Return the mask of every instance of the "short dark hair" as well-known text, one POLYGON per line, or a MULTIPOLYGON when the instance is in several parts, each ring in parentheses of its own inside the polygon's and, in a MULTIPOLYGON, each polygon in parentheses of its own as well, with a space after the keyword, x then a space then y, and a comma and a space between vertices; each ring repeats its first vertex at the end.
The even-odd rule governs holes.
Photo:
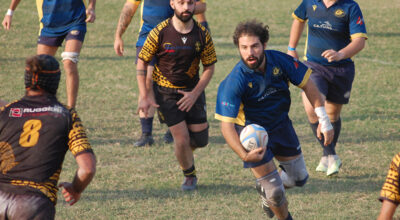
POLYGON ((247 20, 249 21, 244 21, 238 24, 234 32, 233 37, 233 41, 236 46, 238 46, 238 44, 239 38, 245 35, 253 36, 257 36, 262 44, 264 44, 268 42, 269 38, 269 29, 268 25, 264 25, 263 23, 256 20, 247 20))
POLYGON ((43 55, 38 55, 26 58, 25 77, 25 85, 26 89, 31 90, 43 90, 51 94, 55 95, 57 91, 60 79, 61 72, 60 71, 58 62, 53 56, 47 55, 41 54, 43 55))

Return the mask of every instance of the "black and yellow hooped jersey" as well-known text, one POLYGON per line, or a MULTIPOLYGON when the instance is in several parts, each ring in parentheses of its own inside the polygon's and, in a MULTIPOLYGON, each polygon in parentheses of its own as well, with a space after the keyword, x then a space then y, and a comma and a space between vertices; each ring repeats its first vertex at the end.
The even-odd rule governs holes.
POLYGON ((199 67, 200 59, 204 66, 209 66, 217 62, 217 60, 214 46, 210 35, 206 28, 195 21, 192 31, 186 34, 179 33, 174 27, 171 19, 167 19, 159 24, 150 32, 138 57, 145 62, 150 62, 154 56, 158 59, 155 65, 153 75, 153 79, 159 86, 171 88, 194 88, 199 80, 199 67))
POLYGON ((83 152, 92 152, 92 150, 81 122, 76 112, 72 109, 68 109, 58 102, 54 96, 48 95, 42 96, 27 96, 0 109, 0 190, 11 192, 18 194, 25 193, 39 193, 48 197, 52 202, 56 203, 58 190, 57 185, 64 157, 68 149, 76 156, 83 152))
POLYGON ((398 154, 394 156, 390 165, 386 179, 381 191, 379 199, 382 201, 383 200, 388 200, 396 204, 400 204, 400 184, 399 186, 400 178, 399 174, 400 172, 400 153, 398 153, 398 154))

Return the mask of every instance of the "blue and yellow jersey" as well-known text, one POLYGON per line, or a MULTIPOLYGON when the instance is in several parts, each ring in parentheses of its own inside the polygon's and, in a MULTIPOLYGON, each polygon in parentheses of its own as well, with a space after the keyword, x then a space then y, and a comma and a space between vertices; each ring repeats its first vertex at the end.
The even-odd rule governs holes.
POLYGON ((386 200, 390 201, 396 204, 400 204, 400 154, 399 152, 398 154, 394 156, 390 165, 386 179, 384 184, 380 193, 380 197, 379 198, 381 201, 386 200))
POLYGON ((326 50, 331 49, 338 51, 347 46, 351 41, 353 39, 361 37, 367 38, 366 32, 366 28, 362 13, 358 4, 352 0, 340 0, 327 9, 322 0, 303 0, 302 2, 292 15, 296 19, 302 22, 308 20, 307 33, 306 50, 304 59, 324 65, 334 65, 352 62, 350 58, 336 62, 332 62, 330 63, 320 55, 326 50))
POLYGON ((170 0, 127 0, 133 3, 139 5, 143 1, 140 8, 141 12, 141 21, 138 40, 135 46, 143 46, 149 32, 154 28, 160 23, 165 20, 173 16, 174 12, 170 5, 170 0))
POLYGON ((245 125, 254 123, 262 126, 268 131, 276 127, 282 121, 287 118, 291 102, 289 87, 289 82, 301 88, 306 84, 311 73, 311 69, 309 69, 303 64, 296 59, 279 51, 265 50, 266 64, 266 71, 263 73, 257 72, 247 67, 242 60, 237 64, 229 75, 220 83, 217 96, 215 118, 222 121, 235 123, 241 125, 245 125))
POLYGON ((63 35, 68 33, 69 31, 74 30, 86 32, 86 2, 83 0, 36 0, 39 18, 40 24, 40 28, 39 35, 49 37, 55 37, 63 35))

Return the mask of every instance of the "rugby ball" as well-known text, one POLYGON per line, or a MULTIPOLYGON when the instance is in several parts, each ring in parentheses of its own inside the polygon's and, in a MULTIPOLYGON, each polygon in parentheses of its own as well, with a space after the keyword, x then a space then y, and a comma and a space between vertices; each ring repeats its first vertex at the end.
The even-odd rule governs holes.
POLYGON ((249 124, 241 131, 240 136, 240 140, 242 145, 246 151, 250 151, 257 148, 262 147, 266 147, 268 142, 268 134, 266 130, 261 126, 256 124, 249 124))

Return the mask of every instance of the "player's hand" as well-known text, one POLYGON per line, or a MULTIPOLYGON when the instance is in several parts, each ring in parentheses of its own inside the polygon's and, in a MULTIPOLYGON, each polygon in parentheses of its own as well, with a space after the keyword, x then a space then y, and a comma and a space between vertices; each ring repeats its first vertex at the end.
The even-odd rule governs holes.
POLYGON ((63 187, 62 192, 64 198, 67 203, 72 206, 74 204, 80 199, 81 193, 76 192, 73 187, 72 183, 67 182, 63 182, 58 185, 59 187, 63 187))
POLYGON ((254 149, 247 153, 244 159, 242 160, 245 162, 258 162, 262 160, 266 151, 266 147, 261 147, 254 149))
POLYGON ((94 23, 94 22, 96 18, 95 10, 92 8, 88 7, 86 10, 86 19, 85 21, 90 23, 94 23))
POLYGON ((138 107, 137 111, 137 115, 140 111, 144 113, 145 117, 146 118, 147 118, 150 107, 154 107, 157 108, 160 106, 155 102, 154 97, 147 97, 143 98, 140 98, 138 107))
POLYGON ((198 97, 193 91, 189 92, 181 91, 183 90, 180 90, 176 91, 184 96, 177 102, 178 108, 179 110, 189 112, 191 108, 192 108, 198 97))
POLYGON ((124 43, 122 39, 123 38, 117 38, 116 36, 114 43, 114 49, 115 51, 118 56, 123 56, 124 54, 124 43))
POLYGON ((5 15, 4 20, 3 18, 2 24, 5 30, 9 30, 11 27, 12 20, 12 16, 8 15, 5 15))
POLYGON ((322 140, 322 134, 324 138, 324 146, 328 146, 333 140, 334 135, 334 131, 335 130, 331 129, 325 132, 321 132, 321 124, 319 124, 317 130, 317 138, 320 140, 322 140))
POLYGON ((323 57, 327 59, 329 61, 327 62, 339 61, 343 59, 344 59, 344 54, 340 52, 338 52, 332 49, 328 49, 330 50, 326 50, 320 55, 323 57))
POLYGON ((292 51, 288 50, 287 53, 289 55, 297 59, 299 59, 298 55, 296 50, 292 51))

